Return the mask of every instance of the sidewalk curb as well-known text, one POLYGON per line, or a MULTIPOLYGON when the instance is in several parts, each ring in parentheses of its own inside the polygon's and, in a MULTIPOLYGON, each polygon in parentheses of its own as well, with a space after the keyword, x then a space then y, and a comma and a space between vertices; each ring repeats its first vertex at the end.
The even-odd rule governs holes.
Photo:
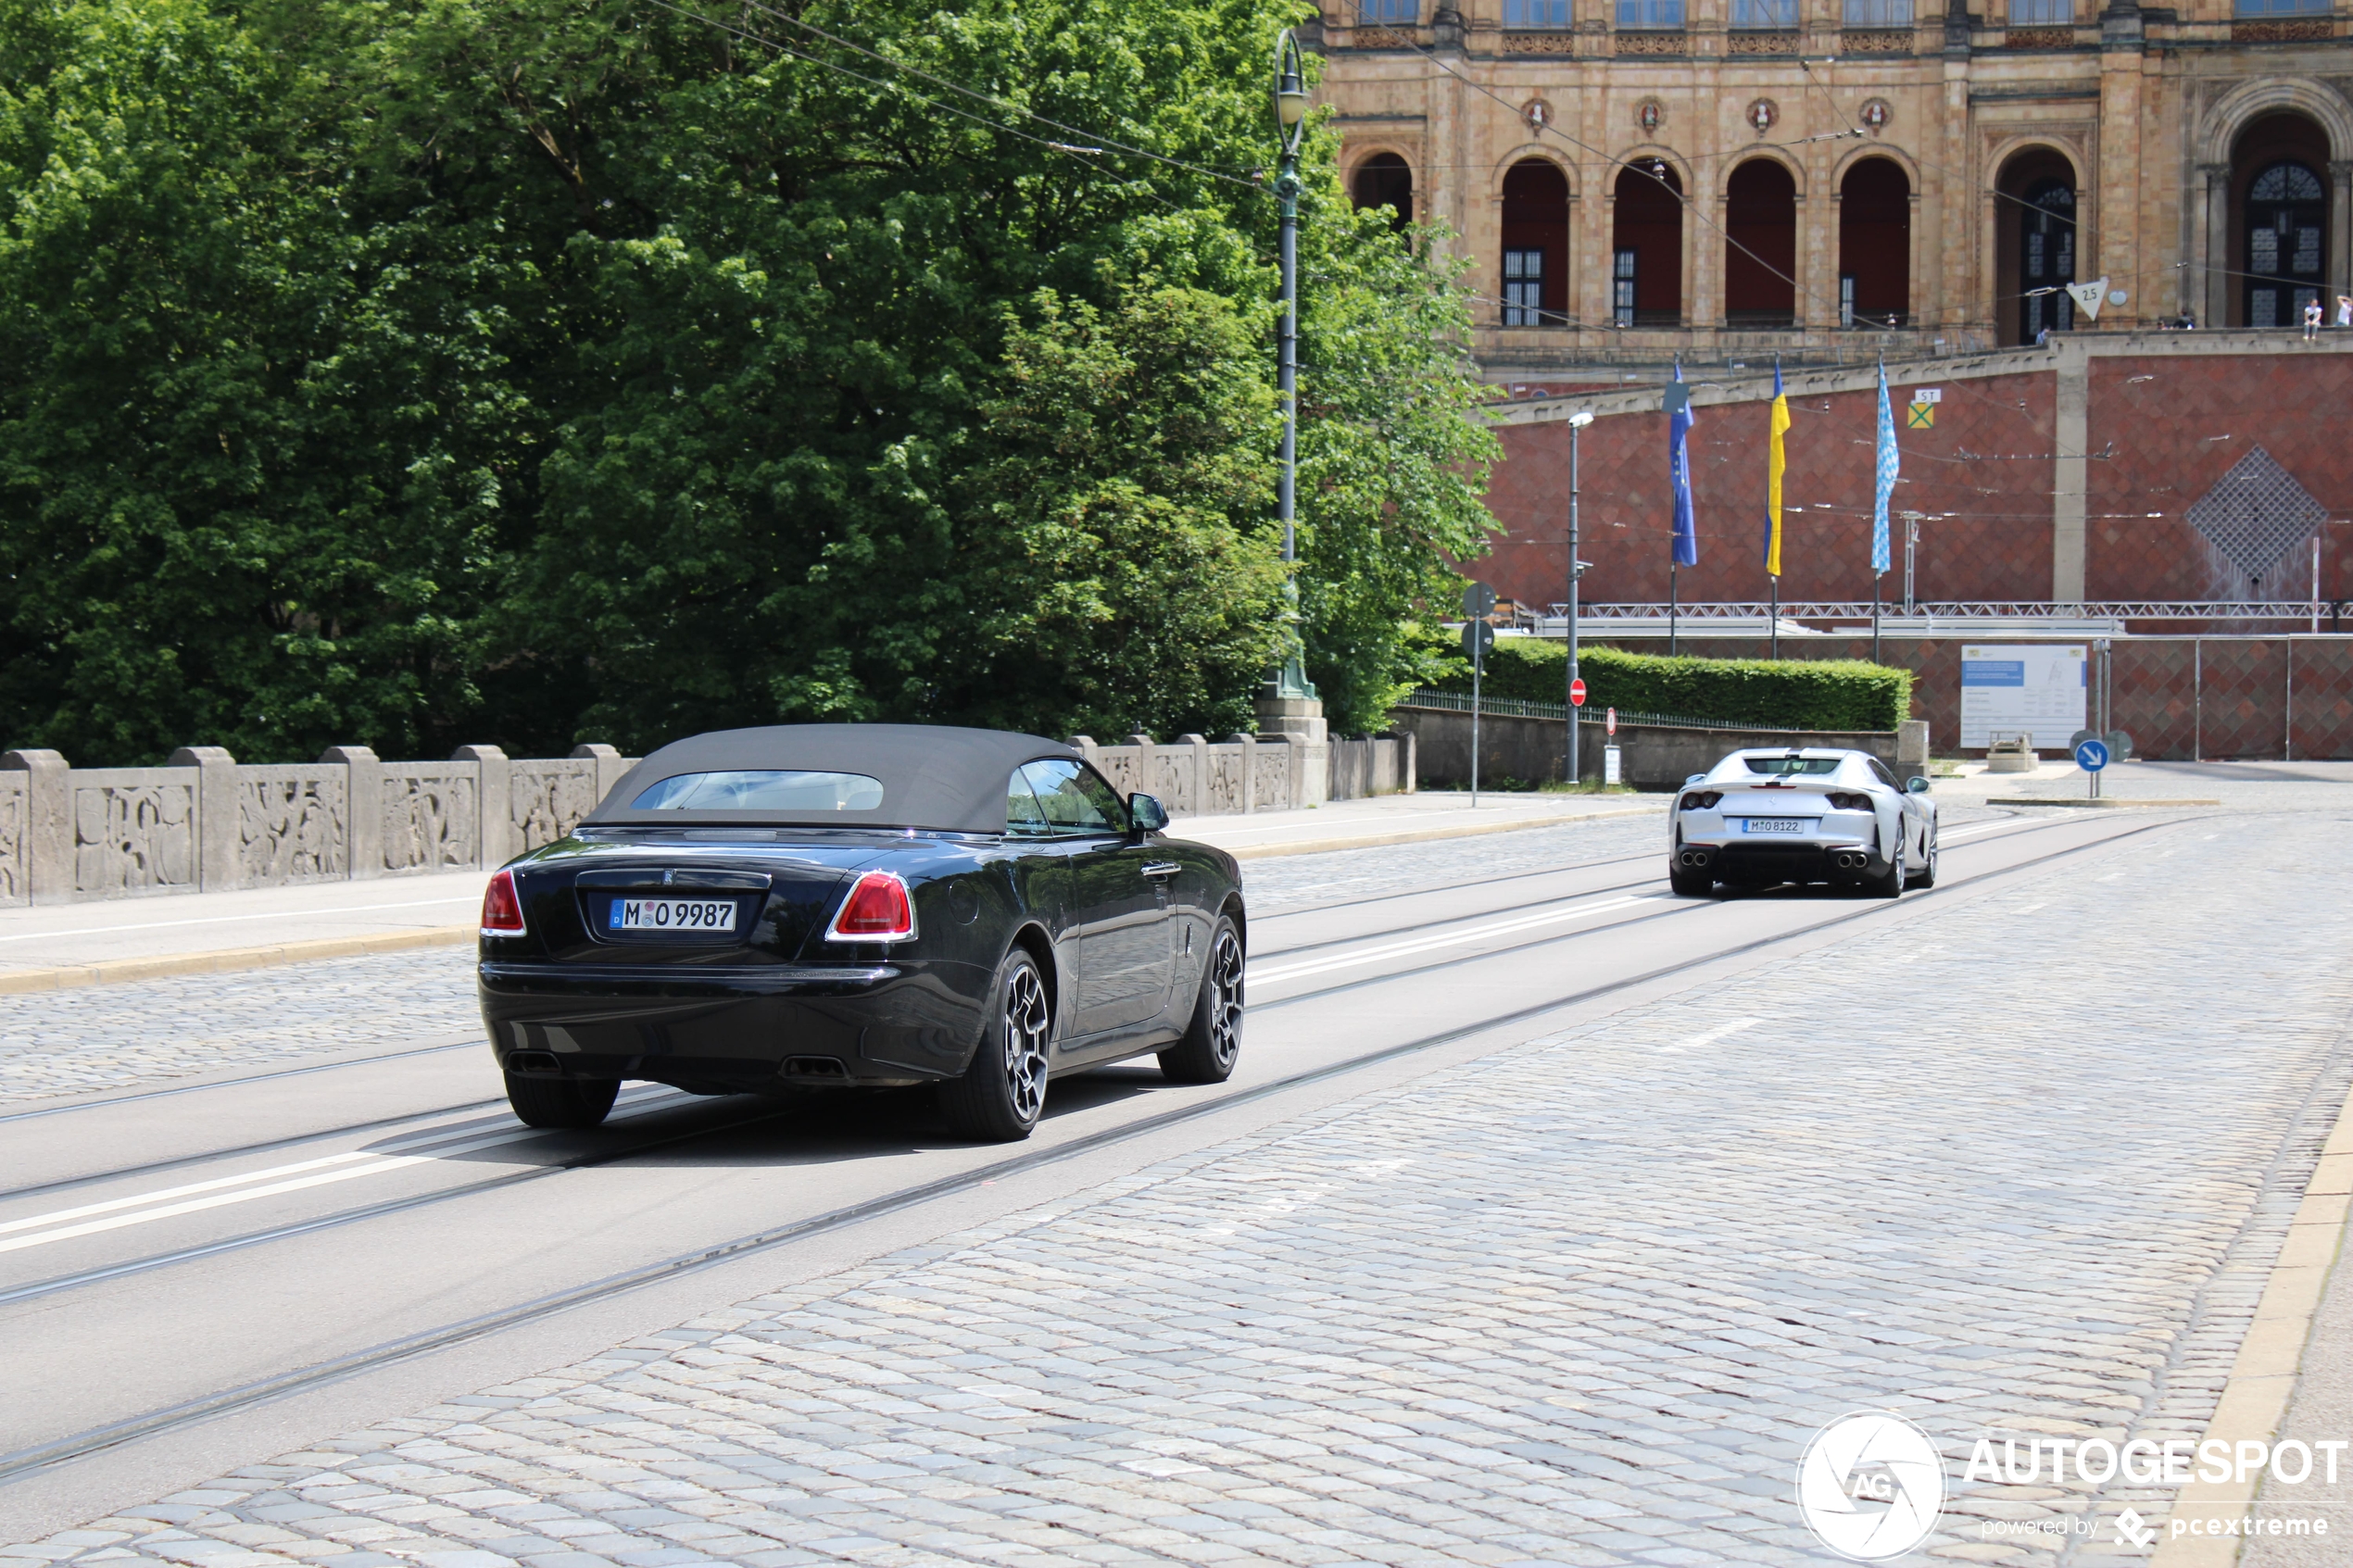
MULTIPOLYGON (((2224 1443, 2234 1455, 2239 1441, 2270 1441, 2289 1410, 2315 1320, 2341 1248, 2353 1198, 2353 1093, 2348 1093, 2322 1151, 2202 1439, 2224 1443)), ((2167 1517, 2223 1522, 2250 1515, 2262 1479, 2259 1474, 2211 1484, 2194 1479, 2180 1488, 2167 1517)), ((2151 1559, 2152 1568, 2232 1568, 2247 1536, 2171 1536, 2151 1559)))
MULTIPOLYGON (((1401 831, 1388 834, 1228 849, 1225 851, 1240 860, 1453 839, 1543 828, 1562 824, 1638 816, 1664 811, 1664 806, 1637 806, 1619 809, 1440 828, 1401 831)), ((1180 825, 1173 836, 1183 837, 1180 825)))
POLYGON ((0 972, 0 995, 24 994, 190 974, 227 972, 295 962, 359 956, 457 944, 476 940, 477 926, 470 924, 352 937, 321 939, 75 966, 0 972))
MULTIPOLYGON (((192 974, 229 972, 292 963, 457 945, 476 940, 477 926, 469 924, 343 938, 329 938, 144 959, 0 972, 0 995, 26 994, 192 974)), ((1398 832, 1381 834, 1244 847, 1227 851, 1240 860, 1482 835, 1642 814, 1661 809, 1655 807, 1636 807, 1624 809, 1398 832)))

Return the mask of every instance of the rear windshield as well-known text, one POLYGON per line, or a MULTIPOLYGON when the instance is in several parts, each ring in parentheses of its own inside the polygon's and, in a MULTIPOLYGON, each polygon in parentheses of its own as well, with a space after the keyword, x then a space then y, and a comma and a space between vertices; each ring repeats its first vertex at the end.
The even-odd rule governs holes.
POLYGON ((631 804, 632 809, 824 812, 837 810, 867 811, 881 808, 884 793, 882 783, 870 776, 848 772, 762 770, 694 772, 666 778, 639 795, 631 804))
POLYGON ((1838 758, 1765 757, 1750 757, 1743 759, 1747 768, 1753 773, 1782 776, 1796 775, 1825 775, 1834 772, 1843 759, 1838 758))

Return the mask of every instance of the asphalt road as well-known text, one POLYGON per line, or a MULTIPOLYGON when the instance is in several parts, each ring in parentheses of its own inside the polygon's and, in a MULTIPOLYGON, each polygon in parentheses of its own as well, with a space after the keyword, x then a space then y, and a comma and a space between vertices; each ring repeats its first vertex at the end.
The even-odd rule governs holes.
POLYGON ((1253 907, 1249 1019, 1240 1070, 1217 1089, 1165 1085, 1149 1060, 1058 1082, 1038 1134, 1020 1147, 972 1147, 948 1138, 922 1093, 781 1102, 632 1085, 607 1127, 588 1134, 533 1134, 508 1117, 486 1047, 444 1034, 330 1062, 272 1063, 214 1081, 15 1110, 0 1131, 0 1516, 9 1538, 29 1537, 329 1433, 610 1344, 786 1275, 801 1278, 1067 1192, 1530 1033, 1869 930, 1921 921, 2022 869, 2176 830, 2183 814, 1988 815, 1945 824, 1941 886, 1892 902, 1797 889, 1705 902, 1668 895, 1654 823, 1538 859, 1501 840, 1444 867, 1398 852, 1420 875, 1403 886, 1363 876, 1364 850, 1320 897, 1311 864, 1286 868, 1280 900, 1253 907))

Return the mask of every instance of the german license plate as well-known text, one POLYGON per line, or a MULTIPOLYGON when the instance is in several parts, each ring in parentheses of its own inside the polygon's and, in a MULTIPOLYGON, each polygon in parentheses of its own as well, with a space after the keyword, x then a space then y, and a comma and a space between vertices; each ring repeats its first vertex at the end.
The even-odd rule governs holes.
POLYGON ((736 926, 736 905, 734 899, 700 899, 614 897, 609 908, 608 930, 619 932, 734 933, 736 926))
POLYGON ((1743 832, 1752 834, 1800 834, 1809 830, 1811 820, 1796 818, 1749 818, 1743 820, 1743 832))

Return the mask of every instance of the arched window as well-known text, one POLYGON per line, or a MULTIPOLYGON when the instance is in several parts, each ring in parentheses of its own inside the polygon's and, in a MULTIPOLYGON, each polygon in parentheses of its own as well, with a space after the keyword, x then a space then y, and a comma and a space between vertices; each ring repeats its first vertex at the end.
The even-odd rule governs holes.
POLYGON ((1793 176, 1780 162, 1760 157, 1739 165, 1727 184, 1724 317, 1728 326, 1756 328, 1791 327, 1795 317, 1795 190, 1793 176))
POLYGON ((2021 342, 2035 344, 2045 332, 2071 330, 2073 303, 2063 288, 2076 280, 2076 245, 2075 195, 2071 187, 2056 179, 2044 179, 2027 191, 2020 227, 2021 342))
POLYGON ((2325 194, 2320 178, 2301 162, 2281 161, 2261 169, 2249 185, 2245 205, 2246 324, 2251 327, 2286 326, 2297 322, 2306 305, 2320 295, 2325 257, 2325 194))
POLYGON ((1560 325, 1567 320, 1568 187, 1559 169, 1545 159, 1523 159, 1507 171, 1503 187, 1502 221, 1502 321, 1504 326, 1560 325))
POLYGON ((1393 153, 1376 154, 1359 166, 1353 178, 1352 194, 1356 208, 1363 209, 1385 206, 1392 212, 1391 226, 1402 230, 1413 220, 1413 175, 1404 158, 1393 153))
POLYGON ((1840 208, 1840 313, 1842 325, 1884 328, 1903 325, 1908 318, 1910 189, 1908 178, 1900 165, 1886 157, 1866 157, 1853 164, 1842 181, 1840 208))
POLYGON ((1681 285, 1682 211, 1680 177, 1661 160, 1645 158, 1622 169, 1616 182, 1613 215, 1611 298, 1613 321, 1620 327, 1680 325, 1682 310, 1681 285))

